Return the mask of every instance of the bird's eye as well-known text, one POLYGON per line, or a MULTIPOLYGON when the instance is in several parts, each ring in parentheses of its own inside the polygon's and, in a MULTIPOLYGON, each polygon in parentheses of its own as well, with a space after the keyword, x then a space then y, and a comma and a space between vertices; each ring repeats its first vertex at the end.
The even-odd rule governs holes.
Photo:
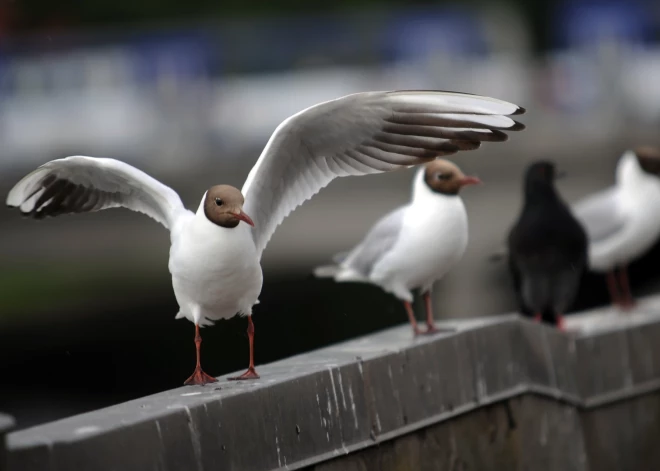
POLYGON ((437 179, 440 180, 445 180, 445 181, 450 179, 451 177, 451 175, 449 174, 438 173, 437 175, 437 179))
POLYGON ((222 206, 224 203, 224 201, 220 198, 215 198, 215 204, 218 206, 222 206))

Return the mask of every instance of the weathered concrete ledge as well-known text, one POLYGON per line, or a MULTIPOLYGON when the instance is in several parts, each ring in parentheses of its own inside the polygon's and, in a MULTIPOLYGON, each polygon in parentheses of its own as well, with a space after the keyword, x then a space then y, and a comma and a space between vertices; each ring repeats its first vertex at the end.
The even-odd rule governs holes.
POLYGON ((6 468, 6 446, 5 439, 6 435, 14 426, 14 421, 12 417, 0 413, 0 471, 4 471, 6 468))
POLYGON ((425 469, 459 469, 456 464, 483 455, 490 465, 468 469, 574 469, 585 470, 630 469, 660 469, 660 447, 655 443, 660 425, 660 296, 642 300, 636 310, 628 315, 605 309, 569 317, 570 334, 511 315, 442 322, 438 325, 453 331, 413 340, 406 325, 260 367, 261 380, 241 383, 222 381, 203 387, 184 387, 8 435, 8 470, 209 470, 340 469, 423 469, 418 467, 390 468, 384 453, 421 460, 420 445, 439 433, 425 453, 452 449, 444 464, 425 469), (486 445, 495 447, 499 422, 517 427, 518 432, 500 443, 501 461, 488 454, 486 445), (646 460, 641 468, 632 464, 636 458, 646 460))

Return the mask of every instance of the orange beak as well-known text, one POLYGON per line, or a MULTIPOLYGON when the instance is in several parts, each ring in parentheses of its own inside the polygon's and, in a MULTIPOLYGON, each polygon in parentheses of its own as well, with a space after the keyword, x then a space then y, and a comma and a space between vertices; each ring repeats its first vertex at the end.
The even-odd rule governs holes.
POLYGON ((251 226, 254 227, 255 225, 253 221, 246 213, 241 210, 237 213, 232 213, 233 216, 240 220, 245 222, 251 226))
POLYGON ((481 184, 482 182, 478 177, 470 176, 464 176, 460 181, 461 186, 472 185, 477 184, 481 184))

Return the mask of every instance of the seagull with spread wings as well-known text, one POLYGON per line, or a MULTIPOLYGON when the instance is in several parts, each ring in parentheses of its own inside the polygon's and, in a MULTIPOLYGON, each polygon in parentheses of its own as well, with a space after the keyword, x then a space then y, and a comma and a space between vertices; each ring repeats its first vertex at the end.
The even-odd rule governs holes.
POLYGON ((239 379, 258 378, 254 365, 254 326, 250 315, 262 288, 261 256, 275 229, 294 209, 338 177, 386 172, 429 162, 437 157, 478 148, 482 141, 504 141, 507 137, 503 131, 516 131, 525 127, 507 116, 523 114, 524 108, 492 98, 460 93, 435 91, 394 91, 357 93, 313 106, 286 119, 275 130, 241 190, 227 185, 213 186, 205 192, 196 213, 186 209, 175 191, 134 167, 113 159, 74 156, 47 162, 19 181, 8 194, 7 204, 34 218, 122 207, 147 214, 170 230, 171 242, 169 265, 175 295, 180 308, 177 318, 186 318, 195 324, 196 368, 185 384, 201 385, 218 380, 202 371, 200 360, 201 327, 239 314, 248 316, 249 368, 239 379))

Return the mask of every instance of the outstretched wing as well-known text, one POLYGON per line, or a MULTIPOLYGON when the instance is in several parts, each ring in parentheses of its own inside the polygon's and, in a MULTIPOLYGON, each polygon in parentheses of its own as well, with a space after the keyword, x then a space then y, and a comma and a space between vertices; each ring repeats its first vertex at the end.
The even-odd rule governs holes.
POLYGON ((337 177, 385 172, 428 162, 437 157, 478 148, 482 141, 503 141, 508 138, 502 130, 519 130, 525 127, 505 115, 523 114, 524 109, 507 102, 480 96, 450 92, 428 91, 395 91, 358 93, 310 107, 282 122, 274 132, 256 164, 251 171, 242 189, 245 200, 245 210, 255 222, 253 234, 258 253, 262 252, 276 228, 291 211, 311 197, 337 177))
POLYGON ((48 216, 57 216, 62 214, 88 212, 117 207, 123 207, 146 214, 170 229, 178 215, 186 211, 178 194, 172 189, 132 166, 118 160, 80 156, 72 156, 62 159, 53 160, 39 167, 21 180, 10 190, 6 202, 8 206, 19 208, 24 215, 39 219, 48 216))

